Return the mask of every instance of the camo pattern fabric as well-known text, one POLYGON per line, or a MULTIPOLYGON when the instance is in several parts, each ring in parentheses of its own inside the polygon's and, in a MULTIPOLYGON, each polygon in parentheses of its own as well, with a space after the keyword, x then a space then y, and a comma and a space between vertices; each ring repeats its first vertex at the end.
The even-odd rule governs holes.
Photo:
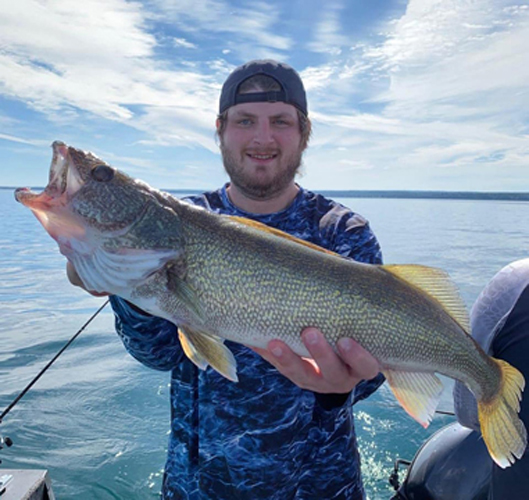
MULTIPOLYGON (((380 373, 374 380, 361 382, 350 395, 323 395, 300 389, 254 352, 244 346, 227 341, 227 345, 237 360, 239 383, 230 382, 211 369, 200 371, 184 355, 180 347, 176 326, 165 320, 144 314, 118 297, 110 297, 116 318, 116 329, 129 353, 147 366, 160 370, 171 370, 171 431, 161 497, 167 500, 259 500, 359 500, 365 498, 360 472, 360 461, 355 434, 352 404, 374 392, 384 380, 380 373)), ((217 213, 248 217, 361 262, 381 264, 380 247, 366 220, 340 204, 301 188, 295 200, 287 209, 274 214, 258 215, 243 212, 231 203, 224 187, 216 191, 187 198, 191 202, 217 213)))

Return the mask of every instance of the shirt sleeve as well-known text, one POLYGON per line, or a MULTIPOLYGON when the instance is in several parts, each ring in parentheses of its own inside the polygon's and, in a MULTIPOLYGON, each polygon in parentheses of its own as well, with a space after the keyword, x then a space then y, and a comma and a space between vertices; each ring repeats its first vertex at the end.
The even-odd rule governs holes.
POLYGON ((367 220, 358 214, 351 212, 344 214, 337 225, 333 250, 343 256, 351 258, 358 262, 373 264, 382 264, 382 252, 378 241, 367 220))
POLYGON ((133 306, 123 299, 116 296, 110 296, 110 302, 114 312, 116 330, 126 349, 133 357, 148 367, 159 370, 171 370, 183 359, 184 355, 178 337, 177 327, 169 321, 151 315, 133 306))

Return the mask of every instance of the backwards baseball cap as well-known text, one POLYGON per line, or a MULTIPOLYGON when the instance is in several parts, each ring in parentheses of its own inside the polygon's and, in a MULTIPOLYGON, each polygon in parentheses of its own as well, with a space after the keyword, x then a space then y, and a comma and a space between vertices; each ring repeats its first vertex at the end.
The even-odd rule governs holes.
POLYGON ((291 67, 283 63, 277 62, 273 60, 254 60, 236 68, 229 76, 225 82, 222 88, 219 105, 219 114, 221 114, 230 107, 240 103, 253 102, 283 102, 293 105, 307 116, 308 113, 306 95, 302 81, 298 73, 291 67), (241 84, 249 78, 258 75, 265 75, 274 79, 282 89, 278 91, 255 92, 240 94, 239 91, 241 84))

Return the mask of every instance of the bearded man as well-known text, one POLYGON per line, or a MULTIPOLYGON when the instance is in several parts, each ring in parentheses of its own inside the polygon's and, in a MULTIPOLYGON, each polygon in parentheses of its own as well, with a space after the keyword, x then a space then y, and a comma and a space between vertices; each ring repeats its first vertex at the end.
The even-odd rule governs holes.
MULTIPOLYGON (((272 340, 266 349, 251 349, 239 344, 225 342, 237 360, 239 383, 232 383, 213 370, 200 371, 183 353, 175 324, 145 313, 115 295, 110 298, 116 317, 116 329, 128 351, 139 361, 152 368, 171 371, 171 431, 162 492, 163 499, 252 500, 339 500, 360 500, 365 498, 360 472, 360 460, 355 435, 352 405, 371 394, 383 381, 376 360, 351 339, 340 339, 336 353, 316 328, 307 328, 300 334, 313 359, 302 359, 279 340, 272 340)), ((305 90, 299 74, 287 64, 267 60, 250 62, 235 69, 227 79, 222 89, 216 127, 224 165, 230 181, 220 189, 187 199, 213 212, 252 219, 360 262, 381 264, 381 254, 378 242, 365 219, 342 205, 301 187, 295 181, 311 132, 305 90)), ((69 276, 74 284, 83 286, 70 265, 69 276)))

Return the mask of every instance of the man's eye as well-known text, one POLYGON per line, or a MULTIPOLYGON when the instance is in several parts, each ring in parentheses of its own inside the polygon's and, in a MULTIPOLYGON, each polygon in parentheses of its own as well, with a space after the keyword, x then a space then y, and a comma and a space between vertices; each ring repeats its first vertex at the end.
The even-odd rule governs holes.
POLYGON ((251 125, 252 123, 253 122, 249 119, 241 119, 236 122, 240 125, 245 126, 251 125))
POLYGON ((289 126, 290 124, 289 122, 283 119, 276 119, 273 124, 284 127, 285 126, 289 126))

